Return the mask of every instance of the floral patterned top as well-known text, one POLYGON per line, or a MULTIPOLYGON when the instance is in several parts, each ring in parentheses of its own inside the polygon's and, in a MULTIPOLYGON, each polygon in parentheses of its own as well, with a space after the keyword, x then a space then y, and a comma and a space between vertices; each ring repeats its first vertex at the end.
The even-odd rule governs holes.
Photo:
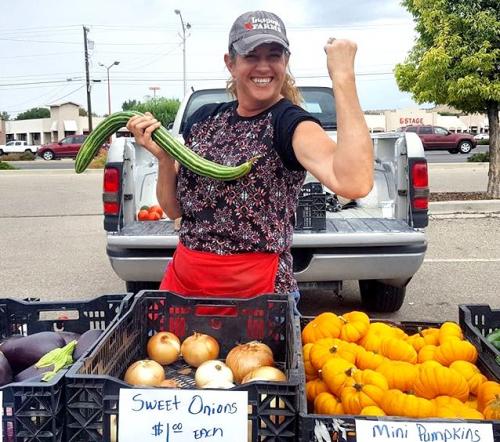
POLYGON ((294 216, 299 193, 307 173, 295 157, 291 142, 294 130, 301 121, 310 120, 320 123, 306 111, 283 98, 269 108, 254 117, 241 117, 236 113, 238 102, 205 105, 195 112, 188 121, 183 133, 186 145, 203 157, 221 164, 238 165, 257 155, 262 155, 254 164, 249 174, 240 179, 227 182, 200 176, 181 166, 178 174, 177 195, 183 214, 180 239, 184 245, 190 249, 215 253, 222 255, 246 252, 267 252, 280 254, 275 284, 276 293, 288 293, 298 289, 293 274, 292 259, 290 251, 295 220, 294 216))

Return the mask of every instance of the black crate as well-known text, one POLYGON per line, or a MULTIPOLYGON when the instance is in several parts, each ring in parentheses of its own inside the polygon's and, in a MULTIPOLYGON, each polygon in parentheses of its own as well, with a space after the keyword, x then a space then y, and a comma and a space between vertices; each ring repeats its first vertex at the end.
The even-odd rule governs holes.
POLYGON ((314 182, 303 185, 299 196, 296 211, 296 216, 295 229, 300 231, 305 230, 319 231, 326 230, 326 194, 323 190, 321 183, 314 182))
MULTIPOLYGON (((302 362, 302 381, 300 385, 299 406, 299 423, 298 440, 302 442, 325 442, 329 441, 350 442, 366 442, 357 439, 356 434, 356 420, 372 420, 384 423, 413 421, 418 422, 422 420, 408 418, 394 417, 381 417, 365 416, 343 415, 331 416, 309 413, 307 403, 305 388, 305 375, 302 362)), ((395 325, 400 327, 408 333, 416 333, 428 327, 439 327, 441 323, 404 321, 400 322, 381 320, 377 319, 377 321, 384 322, 395 325)), ((500 441, 500 421, 469 421, 465 419, 458 420, 442 419, 425 419, 425 422, 455 422, 458 424, 465 422, 472 422, 476 423, 481 422, 492 424, 494 441, 500 441)), ((481 353, 479 353, 479 357, 476 364, 483 374, 485 374, 488 378, 499 381, 499 377, 492 373, 482 359, 481 353)), ((302 317, 301 322, 302 329, 313 318, 311 317, 302 317)), ((300 349, 300 357, 303 357, 301 347, 300 349)))
MULTIPOLYGON (((101 296, 92 300, 68 302, 53 302, 23 301, 11 299, 0 299, 0 339, 5 339, 15 335, 27 335, 45 331, 66 331, 82 333, 90 329, 105 329, 125 310, 132 295, 114 294, 101 296)), ((3 440, 9 442, 55 442, 64 441, 64 406, 65 402, 64 389, 64 369, 48 382, 34 382, 26 381, 8 384, 0 388, 3 395, 3 440)))
POLYGON ((146 344, 150 336, 160 331, 170 331, 176 334, 181 340, 196 331, 214 336, 220 344, 220 357, 224 359, 229 350, 238 343, 259 339, 271 347, 277 364, 286 372, 289 381, 281 383, 258 382, 234 387, 248 392, 249 408, 249 429, 252 441, 296 441, 298 402, 298 392, 300 377, 297 347, 300 343, 300 326, 293 313, 293 299, 278 295, 266 295, 247 300, 235 299, 186 298, 163 291, 143 291, 138 294, 131 308, 110 330, 94 350, 85 360, 75 364, 66 375, 67 407, 67 442, 96 441, 109 442, 114 438, 119 418, 118 414, 119 390, 132 387, 121 380, 128 366, 133 362, 146 357, 146 344), (230 315, 210 314, 201 312, 204 308, 213 306, 231 309, 230 315))
POLYGON ((486 336, 494 330, 500 327, 500 309, 491 309, 490 305, 478 304, 473 305, 459 305, 459 321, 462 328, 467 339, 475 345, 482 360, 487 367, 489 372, 494 374, 498 378, 500 378, 500 351, 494 347, 491 343, 486 340, 486 336))

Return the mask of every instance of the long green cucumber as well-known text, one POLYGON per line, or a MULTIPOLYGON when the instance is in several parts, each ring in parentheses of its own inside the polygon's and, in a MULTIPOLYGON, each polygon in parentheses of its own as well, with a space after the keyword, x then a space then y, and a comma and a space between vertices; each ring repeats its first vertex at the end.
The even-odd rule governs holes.
MULTIPOLYGON (((258 158, 258 156, 251 159, 237 166, 225 166, 203 158, 175 139, 162 125, 152 133, 152 139, 163 149, 170 155, 190 170, 200 175, 220 180, 227 181, 237 179, 243 177, 250 171, 253 164, 258 158)), ((102 144, 113 134, 121 128, 125 126, 129 119, 134 116, 143 116, 142 113, 135 111, 123 111, 114 113, 103 120, 92 132, 86 139, 82 145, 77 155, 75 163, 75 171, 80 174, 87 168, 102 144)))

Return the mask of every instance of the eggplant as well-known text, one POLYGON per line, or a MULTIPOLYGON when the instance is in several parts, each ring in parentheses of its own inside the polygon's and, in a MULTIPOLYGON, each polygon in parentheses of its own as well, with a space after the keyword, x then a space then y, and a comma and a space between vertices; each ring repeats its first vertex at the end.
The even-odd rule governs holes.
POLYGON ((78 341, 79 340, 81 335, 78 333, 71 332, 67 331, 57 331, 56 333, 60 335, 64 339, 65 343, 65 345, 69 343, 74 340, 78 341))
POLYGON ((63 347, 65 344, 64 338, 54 332, 41 332, 35 334, 13 339, 9 339, 3 343, 0 349, 8 360, 14 373, 18 373, 36 363, 40 358, 53 349, 63 347))
POLYGON ((93 329, 85 332, 81 335, 78 341, 74 352, 73 353, 73 360, 75 361, 81 357, 92 345, 96 343, 97 339, 100 337, 104 330, 93 329))
POLYGON ((41 377, 44 373, 52 370, 52 366, 45 367, 41 368, 37 368, 34 364, 19 373, 14 377, 14 382, 19 382, 23 381, 30 380, 34 382, 37 381, 41 381, 41 377))
POLYGON ((2 386, 12 382, 12 370, 8 360, 2 352, 0 352, 0 386, 2 386))

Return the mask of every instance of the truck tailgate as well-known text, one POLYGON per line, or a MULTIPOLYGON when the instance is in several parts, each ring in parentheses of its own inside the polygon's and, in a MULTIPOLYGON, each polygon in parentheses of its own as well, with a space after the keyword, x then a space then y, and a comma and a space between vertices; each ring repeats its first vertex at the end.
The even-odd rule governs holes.
MULTIPOLYGON (((348 219, 326 219, 326 231, 316 232, 312 231, 294 232, 293 247, 330 247, 334 246, 347 247, 369 247, 426 244, 425 234, 421 231, 415 230, 402 220, 381 218, 350 218, 348 219)), ((159 221, 157 222, 134 222, 127 225, 119 232, 108 232, 108 245, 121 248, 172 248, 176 246, 178 241, 178 236, 173 227, 173 221, 159 221)))

